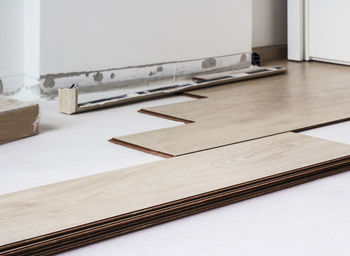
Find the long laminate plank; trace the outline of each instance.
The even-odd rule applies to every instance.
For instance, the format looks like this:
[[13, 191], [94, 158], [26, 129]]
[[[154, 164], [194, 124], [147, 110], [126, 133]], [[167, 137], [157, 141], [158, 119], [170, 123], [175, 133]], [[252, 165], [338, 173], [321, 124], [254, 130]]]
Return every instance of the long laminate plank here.
[[266, 138], [185, 156], [96, 175], [0, 196], [0, 249], [6, 245], [90, 223], [151, 207], [232, 186], [297, 169], [340, 158], [350, 156], [350, 146], [313, 138], [299, 134], [287, 133]]
[[205, 197], [163, 208], [133, 217], [124, 219], [109, 220], [108, 222], [91, 227], [64, 234], [29, 244], [5, 251], [0, 251], [0, 255], [8, 256], [25, 255], [46, 255], [58, 250], [64, 251], [64, 250], [78, 247], [82, 244], [86, 244], [123, 234], [168, 221], [200, 212], [206, 210], [222, 206], [228, 203], [236, 202], [282, 189], [284, 188], [349, 170], [350, 166], [350, 158], [331, 162], [319, 166], [291, 172], [288, 174], [273, 178], [250, 185], [234, 188], [232, 187]]
[[350, 119], [350, 102], [343, 104], [338, 104], [324, 108], [320, 108], [304, 109], [302, 108], [290, 110], [286, 112], [276, 107], [274, 111], [268, 112], [262, 117], [258, 117], [254, 118], [249, 115], [240, 114], [240, 118], [234, 118], [235, 115], [221, 115], [220, 113], [216, 119], [208, 119], [208, 121], [188, 124], [180, 126], [141, 133], [116, 138], [112, 140], [115, 143], [133, 147], [134, 148], [142, 147], [150, 152], [158, 152], [159, 155], [163, 154], [169, 156], [178, 156], [231, 144], [237, 143], [291, 131], [298, 131], [316, 127]]
[[294, 63], [288, 63], [288, 75], [271, 77], [191, 92], [195, 95], [209, 97], [204, 99], [143, 109], [142, 112], [179, 120], [186, 120], [188, 124], [171, 128], [156, 130], [114, 138], [113, 142], [128, 145], [133, 145], [134, 148], [141, 147], [148, 150], [168, 155], [177, 156], [230, 144], [286, 132], [310, 128], [350, 119], [350, 103], [348, 95], [350, 94], [350, 68], [336, 65], [313, 63], [300, 64]]

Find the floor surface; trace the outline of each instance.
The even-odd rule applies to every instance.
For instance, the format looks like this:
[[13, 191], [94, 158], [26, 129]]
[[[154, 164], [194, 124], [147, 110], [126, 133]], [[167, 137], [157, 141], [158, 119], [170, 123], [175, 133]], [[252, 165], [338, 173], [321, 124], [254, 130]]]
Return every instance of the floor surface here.
[[[319, 180], [278, 192], [245, 201], [151, 228], [112, 239], [96, 244], [62, 254], [69, 256], [82, 255], [86, 256], [105, 255], [153, 255], [254, 255], [350, 255], [348, 240], [350, 236], [350, 172]], [[39, 135], [0, 146], [0, 194], [3, 194], [56, 182], [158, 160], [162, 158], [110, 143], [106, 140], [116, 136], [184, 124], [139, 113], [136, 111], [141, 108], [195, 99], [176, 96], [152, 101], [70, 116], [58, 113], [56, 101], [41, 101], [41, 131]], [[350, 121], [307, 131], [302, 133], [312, 136], [350, 144]]]

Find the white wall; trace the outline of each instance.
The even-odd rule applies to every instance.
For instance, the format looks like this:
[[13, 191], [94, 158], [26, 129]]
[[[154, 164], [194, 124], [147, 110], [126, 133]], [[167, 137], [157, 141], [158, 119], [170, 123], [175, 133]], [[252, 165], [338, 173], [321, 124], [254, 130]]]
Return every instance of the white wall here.
[[40, 0], [24, 0], [24, 46], [23, 67], [27, 80], [32, 79], [34, 80], [40, 77]]
[[253, 0], [253, 47], [270, 46], [270, 45], [287, 44], [287, 0]]
[[153, 0], [143, 1], [131, 0], [41, 0], [41, 66], [40, 71], [41, 75], [115, 68], [153, 63], [201, 58], [251, 51], [252, 43], [252, 31], [251, 0], [181, 0], [175, 1]]
[[[11, 88], [16, 89], [20, 88], [22, 86], [23, 76], [23, 19], [23, 0], [0, 0], [0, 78], [3, 84], [8, 84]], [[8, 88], [4, 86], [4, 91], [6, 92]]]
[[171, 1], [157, 0], [140, 1], [134, 0], [0, 0], [0, 74], [6, 90], [12, 91], [21, 87], [24, 81], [26, 85], [38, 83], [39, 78], [51, 74], [67, 73], [111, 69], [173, 61], [187, 60], [234, 54], [251, 51], [252, 45], [252, 0], [188, 0]]

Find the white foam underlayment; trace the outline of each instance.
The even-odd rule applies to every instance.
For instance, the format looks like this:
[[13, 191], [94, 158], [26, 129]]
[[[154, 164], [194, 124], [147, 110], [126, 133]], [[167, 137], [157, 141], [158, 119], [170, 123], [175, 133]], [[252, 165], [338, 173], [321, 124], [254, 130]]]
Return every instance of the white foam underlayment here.
[[[348, 172], [312, 182], [189, 217], [64, 253], [61, 255], [76, 256], [148, 255], [153, 256], [174, 255], [199, 255], [203, 256], [222, 255], [267, 255], [349, 255], [348, 237], [350, 237], [350, 203], [348, 199], [350, 195], [350, 172]], [[41, 114], [40, 135], [0, 145], [0, 194], [8, 193], [20, 190], [140, 164], [161, 160], [162, 158], [110, 143], [108, 139], [112, 137], [184, 124], [143, 114], [137, 112], [140, 108], [191, 100], [196, 100], [178, 95], [156, 100], [74, 115], [64, 115], [57, 112], [57, 101], [40, 100]], [[350, 121], [304, 132], [308, 135], [350, 144]]]

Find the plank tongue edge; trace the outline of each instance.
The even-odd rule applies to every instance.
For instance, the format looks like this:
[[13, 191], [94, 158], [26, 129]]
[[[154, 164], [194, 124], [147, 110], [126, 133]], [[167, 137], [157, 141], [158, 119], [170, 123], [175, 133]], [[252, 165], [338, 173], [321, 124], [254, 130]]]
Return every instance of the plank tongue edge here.
[[171, 158], [175, 156], [167, 153], [166, 153], [154, 150], [144, 147], [134, 144], [127, 142], [114, 138], [113, 138], [108, 141], [110, 142], [119, 145], [134, 149], [147, 153], [151, 154], [165, 158]]

